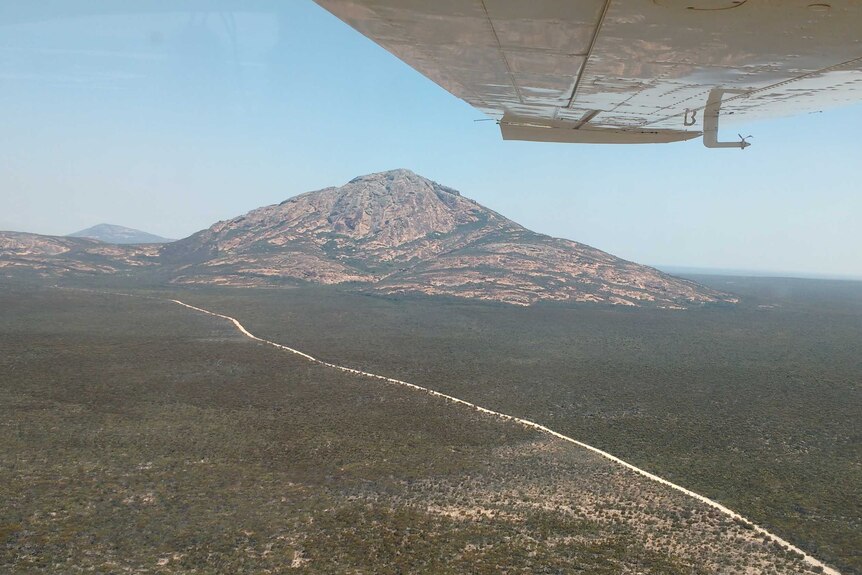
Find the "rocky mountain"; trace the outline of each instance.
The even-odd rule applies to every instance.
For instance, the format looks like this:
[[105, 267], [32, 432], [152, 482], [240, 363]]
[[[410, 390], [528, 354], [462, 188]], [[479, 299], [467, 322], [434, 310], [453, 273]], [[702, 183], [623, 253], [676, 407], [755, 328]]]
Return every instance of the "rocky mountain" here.
[[257, 209], [239, 217], [218, 223], [183, 240], [162, 246], [159, 261], [176, 269], [174, 281], [181, 284], [258, 285], [297, 281], [327, 284], [354, 282], [357, 288], [389, 294], [420, 293], [483, 299], [525, 305], [544, 300], [680, 307], [706, 303], [735, 301], [732, 297], [645, 266], [629, 262], [583, 244], [535, 233], [446, 187], [403, 169], [358, 177], [342, 187], [332, 187], [296, 196], [278, 204]]
[[111, 244], [135, 244], [166, 243], [175, 241], [142, 231], [121, 226], [103, 223], [68, 235], [67, 237], [73, 237], [94, 239]]
[[[523, 305], [548, 300], [678, 308], [701, 304], [736, 301], [731, 296], [620, 258], [579, 243], [535, 233], [453, 190], [403, 169], [359, 177], [342, 186], [306, 193], [214, 225], [182, 240], [163, 244], [121, 245], [77, 237], [57, 237], [0, 231], [0, 269], [7, 274], [17, 270], [48, 277], [81, 274], [149, 274], [147, 279], [191, 285], [261, 286], [304, 283], [343, 284], [349, 288], [386, 294], [419, 293], [499, 301]], [[132, 230], [110, 226], [106, 231], [115, 242], [135, 237]]]
[[26, 272], [48, 277], [54, 277], [75, 274], [109, 274], [157, 266], [159, 251], [157, 245], [127, 246], [107, 244], [93, 239], [49, 236], [17, 232], [0, 232], [0, 272]]

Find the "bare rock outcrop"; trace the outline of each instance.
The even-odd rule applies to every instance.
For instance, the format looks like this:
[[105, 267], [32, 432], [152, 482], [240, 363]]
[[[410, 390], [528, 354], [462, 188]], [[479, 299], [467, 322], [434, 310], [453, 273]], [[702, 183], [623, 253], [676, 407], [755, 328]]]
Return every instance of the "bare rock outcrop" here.
[[343, 186], [306, 193], [221, 223], [162, 248], [162, 259], [180, 267], [175, 282], [189, 284], [262, 285], [280, 281], [307, 281], [326, 284], [357, 282], [360, 288], [385, 293], [420, 293], [483, 299], [525, 305], [544, 300], [590, 302], [637, 306], [686, 307], [698, 304], [735, 301], [732, 297], [645, 266], [629, 262], [581, 243], [537, 234], [446, 187], [403, 169], [358, 177]]

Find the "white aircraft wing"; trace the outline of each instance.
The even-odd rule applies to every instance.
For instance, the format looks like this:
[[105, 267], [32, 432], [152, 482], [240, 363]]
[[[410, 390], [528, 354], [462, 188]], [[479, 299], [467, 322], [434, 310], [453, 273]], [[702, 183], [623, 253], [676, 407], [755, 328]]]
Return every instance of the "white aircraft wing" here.
[[701, 136], [709, 147], [745, 147], [747, 142], [717, 142], [718, 118], [740, 121], [813, 112], [862, 100], [862, 0], [837, 0], [814, 2], [807, 0], [315, 0], [319, 4], [458, 97], [499, 121], [503, 138], [538, 141], [600, 143], [650, 143], [686, 140]]

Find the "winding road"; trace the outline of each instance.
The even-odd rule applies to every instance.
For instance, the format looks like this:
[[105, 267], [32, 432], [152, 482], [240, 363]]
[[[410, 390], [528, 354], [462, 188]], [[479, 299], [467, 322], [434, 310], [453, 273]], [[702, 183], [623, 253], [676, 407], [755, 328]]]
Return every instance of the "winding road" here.
[[757, 532], [786, 548], [803, 556], [805, 562], [814, 567], [819, 567], [826, 575], [841, 575], [839, 571], [827, 565], [780, 537], [753, 523], [738, 513], [717, 502], [633, 465], [611, 454], [558, 432], [538, 423], [514, 416], [498, 412], [440, 392], [404, 381], [346, 367], [323, 361], [301, 351], [259, 337], [250, 332], [235, 318], [197, 307], [175, 299], [169, 301], [194, 311], [226, 320], [245, 336], [253, 340], [299, 356], [311, 362], [333, 369], [402, 386], [449, 401], [502, 420], [513, 422], [583, 448], [601, 456], [646, 478], [680, 492], [713, 508], [733, 519], [743, 522]]

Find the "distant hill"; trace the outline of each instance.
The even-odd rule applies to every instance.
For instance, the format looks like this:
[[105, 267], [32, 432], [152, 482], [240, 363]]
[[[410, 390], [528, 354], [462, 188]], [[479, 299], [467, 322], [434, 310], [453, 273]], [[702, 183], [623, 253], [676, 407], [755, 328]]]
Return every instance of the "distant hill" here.
[[327, 284], [357, 282], [360, 288], [388, 294], [420, 293], [492, 300], [525, 305], [545, 300], [679, 307], [705, 303], [736, 301], [725, 294], [616, 257], [580, 243], [535, 233], [453, 190], [403, 169], [358, 177], [342, 187], [332, 187], [296, 196], [279, 204], [260, 208], [163, 247], [161, 261], [182, 267], [174, 281], [187, 284], [264, 285], [282, 281], [303, 281]]
[[112, 244], [136, 244], [159, 243], [167, 243], [175, 240], [165, 238], [142, 231], [121, 226], [103, 223], [68, 235], [67, 237], [76, 237], [93, 239]]

